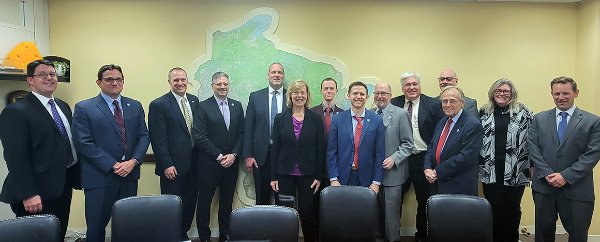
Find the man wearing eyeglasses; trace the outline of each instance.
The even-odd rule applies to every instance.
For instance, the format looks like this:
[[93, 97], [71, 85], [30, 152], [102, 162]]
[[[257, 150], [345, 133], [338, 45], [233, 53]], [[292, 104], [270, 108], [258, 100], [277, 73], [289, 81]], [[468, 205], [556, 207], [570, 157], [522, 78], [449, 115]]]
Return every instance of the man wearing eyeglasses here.
[[387, 83], [377, 83], [375, 86], [374, 97], [374, 101], [377, 107], [370, 110], [383, 118], [383, 123], [386, 128], [385, 135], [385, 159], [383, 160], [384, 176], [382, 183], [383, 187], [379, 201], [383, 212], [380, 220], [382, 225], [384, 225], [385, 237], [389, 242], [400, 241], [400, 221], [402, 209], [402, 185], [408, 180], [409, 174], [408, 157], [412, 154], [413, 144], [413, 136], [409, 116], [407, 111], [390, 103], [391, 97], [391, 86]]
[[[457, 76], [456, 72], [450, 69], [443, 69], [438, 78], [440, 90], [442, 90], [448, 86], [457, 86], [459, 79]], [[471, 116], [479, 118], [477, 106], [477, 100], [464, 96], [464, 110]], [[441, 99], [441, 97], [439, 96], [436, 98]]]
[[98, 96], [76, 103], [73, 118], [73, 134], [76, 149], [81, 156], [82, 164], [82, 184], [85, 195], [85, 209], [87, 229], [86, 242], [103, 242], [105, 238], [105, 229], [110, 219], [113, 202], [120, 199], [136, 195], [141, 163], [149, 145], [150, 141], [144, 118], [145, 114], [140, 102], [120, 95], [124, 84], [124, 77], [121, 67], [111, 64], [102, 66], [98, 72], [96, 83], [102, 91]]
[[12, 210], [17, 217], [44, 213], [54, 215], [58, 218], [61, 225], [61, 238], [64, 238], [69, 221], [70, 207], [72, 196], [72, 188], [80, 188], [80, 166], [73, 145], [73, 138], [70, 130], [71, 120], [71, 110], [68, 104], [57, 98], [53, 94], [57, 87], [57, 76], [53, 63], [46, 60], [36, 60], [27, 65], [27, 80], [31, 91], [26, 97], [6, 107], [0, 115], [0, 139], [4, 148], [4, 157], [7, 163], [8, 173], [0, 197], [0, 201], [10, 204]]
[[483, 128], [480, 122], [475, 116], [465, 115], [464, 108], [464, 94], [457, 86], [448, 86], [442, 89], [441, 97], [442, 107], [446, 117], [438, 122], [433, 138], [429, 144], [424, 162], [424, 173], [427, 180], [431, 185], [431, 194], [458, 194], [477, 195], [478, 171], [478, 165], [479, 155], [483, 142]]

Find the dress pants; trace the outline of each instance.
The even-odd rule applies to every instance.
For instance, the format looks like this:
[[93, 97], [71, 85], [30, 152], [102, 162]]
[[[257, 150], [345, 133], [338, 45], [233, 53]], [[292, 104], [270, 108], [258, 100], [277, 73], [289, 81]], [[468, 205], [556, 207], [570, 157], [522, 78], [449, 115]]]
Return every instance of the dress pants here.
[[211, 232], [209, 227], [211, 207], [212, 201], [217, 188], [219, 188], [219, 197], [218, 201], [219, 205], [218, 213], [219, 237], [219, 241], [225, 241], [229, 230], [229, 222], [238, 175], [238, 166], [239, 162], [235, 161], [235, 163], [229, 168], [218, 167], [217, 169], [203, 169], [199, 166], [197, 170], [198, 198], [198, 203], [196, 213], [196, 220], [198, 232], [200, 240], [210, 240]]
[[[62, 193], [57, 199], [47, 200], [41, 197], [42, 201], [42, 210], [39, 214], [51, 214], [57, 217], [59, 221], [60, 225], [61, 233], [62, 238], [64, 238], [68, 227], [70, 211], [72, 196], [72, 192], [73, 182], [76, 178], [74, 176], [79, 173], [75, 171], [80, 166], [75, 166], [67, 169], [67, 177], [65, 181], [64, 188]], [[20, 203], [10, 204], [11, 210], [15, 213], [16, 217], [20, 217], [34, 215], [26, 211], [22, 202], [18, 202]]]
[[257, 165], [260, 167], [254, 167], [252, 172], [254, 180], [255, 185], [255, 189], [256, 205], [268, 205], [272, 204], [271, 201], [271, 194], [273, 194], [276, 204], [278, 201], [278, 197], [277, 193], [273, 192], [273, 191], [270, 185], [271, 179], [271, 145], [269, 147], [264, 165]]
[[164, 174], [161, 174], [160, 179], [161, 194], [170, 194], [179, 196], [182, 201], [182, 209], [181, 232], [181, 241], [189, 240], [187, 233], [190, 229], [195, 214], [198, 192], [195, 162], [193, 162], [187, 174], [183, 175], [178, 174], [175, 180], [170, 180], [164, 177]]
[[[428, 198], [431, 196], [430, 183], [425, 179], [424, 170], [424, 158], [426, 151], [423, 151], [417, 154], [413, 154], [408, 157], [409, 167], [409, 178], [403, 185], [403, 195], [409, 189], [411, 182], [414, 188], [417, 201], [416, 225], [417, 231], [415, 234], [417, 241], [422, 240], [426, 241], [427, 235], [427, 229], [426, 206]], [[401, 201], [404, 201], [403, 197]]]
[[86, 242], [105, 242], [105, 230], [111, 217], [112, 207], [117, 200], [137, 195], [138, 181], [136, 180], [128, 180], [115, 174], [111, 174], [105, 187], [90, 189], [84, 189], [85, 197], [85, 212], [87, 229], [86, 236]]
[[386, 186], [382, 185], [380, 191], [378, 195], [378, 199], [380, 207], [380, 218], [379, 220], [381, 225], [379, 230], [383, 229], [386, 240], [391, 242], [396, 241], [400, 241], [400, 221], [402, 213], [402, 185], [394, 186]]
[[567, 198], [561, 191], [557, 191], [553, 194], [544, 194], [533, 190], [533, 196], [535, 207], [535, 242], [551, 242], [555, 241], [556, 222], [559, 215], [563, 225], [569, 236], [568, 242], [584, 242], [588, 241], [588, 231], [591, 223], [594, 206], [594, 201], [578, 201]]
[[493, 219], [493, 242], [519, 242], [519, 227], [521, 216], [520, 204], [526, 186], [506, 186], [501, 183], [482, 184], [484, 196], [491, 203]]
[[295, 196], [297, 200], [299, 216], [301, 221], [301, 226], [305, 242], [312, 242], [316, 241], [314, 226], [315, 217], [314, 216], [314, 190], [310, 188], [310, 187], [314, 180], [314, 176], [302, 176], [280, 175], [278, 180], [279, 186], [279, 193], [285, 195], [290, 195]]

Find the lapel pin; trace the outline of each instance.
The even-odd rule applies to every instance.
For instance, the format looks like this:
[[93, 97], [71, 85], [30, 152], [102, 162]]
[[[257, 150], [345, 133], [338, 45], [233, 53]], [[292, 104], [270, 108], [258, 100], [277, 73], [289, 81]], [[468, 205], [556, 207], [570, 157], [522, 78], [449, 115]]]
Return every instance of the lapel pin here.
[[456, 132], [458, 133], [460, 130], [461, 129], [457, 129]]
[[234, 106], [234, 103], [231, 103], [231, 106]]
[[370, 119], [365, 120], [368, 122], [370, 122]]
[[128, 108], [130, 105], [131, 107], [130, 103], [127, 103]]

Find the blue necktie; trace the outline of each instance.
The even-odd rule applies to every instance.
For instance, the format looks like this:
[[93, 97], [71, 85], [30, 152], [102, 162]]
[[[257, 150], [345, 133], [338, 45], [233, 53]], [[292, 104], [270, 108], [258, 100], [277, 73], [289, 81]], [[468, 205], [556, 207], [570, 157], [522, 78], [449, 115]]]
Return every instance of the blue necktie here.
[[276, 96], [278, 93], [277, 91], [273, 91], [272, 94], [271, 106], [270, 113], [270, 129], [272, 132], [272, 128], [274, 121], [274, 119], [276, 115], [278, 112], [278, 104]]
[[564, 142], [564, 137], [567, 125], [567, 119], [568, 113], [564, 112], [560, 112], [559, 115], [561, 116], [561, 120], [558, 126], [558, 128], [557, 132], [559, 140], [559, 144]]

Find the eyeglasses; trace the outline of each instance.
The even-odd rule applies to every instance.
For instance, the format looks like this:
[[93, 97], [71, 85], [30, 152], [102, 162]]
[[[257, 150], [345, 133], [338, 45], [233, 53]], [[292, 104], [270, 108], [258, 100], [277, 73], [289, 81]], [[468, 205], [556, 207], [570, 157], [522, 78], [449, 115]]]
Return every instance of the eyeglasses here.
[[392, 94], [388, 92], [374, 92], [374, 94], [373, 92], [374, 96], [386, 96]]
[[453, 77], [439, 77], [438, 80], [441, 81], [451, 81], [457, 78]]
[[44, 79], [49, 78], [53, 78], [57, 77], [57, 73], [41, 73], [39, 74], [34, 74], [33, 77], [38, 77]]
[[452, 105], [456, 104], [459, 100], [455, 99], [443, 99], [445, 100], [441, 100], [442, 104], [448, 104]]
[[496, 95], [502, 95], [500, 94], [506, 95], [510, 95], [511, 93], [511, 91], [510, 90], [506, 90], [496, 89], [495, 92]]
[[102, 80], [108, 83], [110, 83], [117, 82], [115, 83], [120, 84], [124, 82], [124, 79], [122, 78], [102, 78]]

